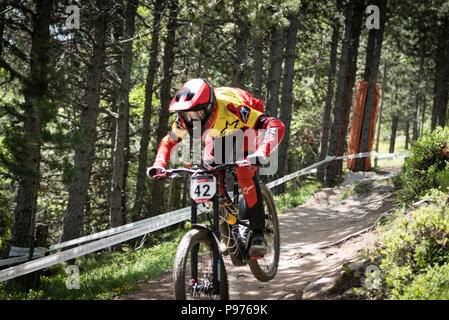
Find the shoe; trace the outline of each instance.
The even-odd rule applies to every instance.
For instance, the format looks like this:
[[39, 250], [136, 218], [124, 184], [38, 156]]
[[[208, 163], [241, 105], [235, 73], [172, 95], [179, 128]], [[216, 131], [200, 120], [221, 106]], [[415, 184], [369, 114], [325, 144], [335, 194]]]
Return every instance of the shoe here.
[[[248, 241], [248, 237], [250, 229], [244, 225], [240, 224], [238, 226], [239, 241], [239, 245], [243, 252], [247, 246]], [[242, 219], [241, 221], [247, 224], [249, 224], [249, 220], [245, 219]]]
[[251, 243], [251, 245], [249, 251], [249, 256], [264, 256], [267, 252], [267, 243], [264, 237], [263, 232], [256, 232], [253, 237]]

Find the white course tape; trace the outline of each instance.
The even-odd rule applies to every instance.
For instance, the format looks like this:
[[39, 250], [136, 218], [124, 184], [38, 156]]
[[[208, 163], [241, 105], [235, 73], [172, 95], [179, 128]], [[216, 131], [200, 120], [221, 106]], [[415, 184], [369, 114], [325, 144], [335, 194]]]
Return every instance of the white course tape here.
[[[53, 245], [48, 248], [38, 248], [38, 252], [34, 252], [33, 257], [41, 257], [47, 252], [58, 250], [67, 247], [103, 238], [124, 232], [148, 225], [153, 225], [159, 222], [164, 223], [168, 221], [171, 221], [172, 217], [176, 217], [181, 214], [190, 213], [190, 206], [163, 214], [138, 221], [137, 222], [110, 229], [86, 236]], [[26, 261], [28, 260], [28, 254], [23, 252], [14, 251], [16, 247], [11, 248], [10, 256], [15, 256], [11, 258], [0, 260], [0, 266], [11, 265]], [[203, 212], [202, 207], [198, 207], [199, 213]], [[26, 250], [28, 253], [28, 248], [21, 248]], [[174, 225], [179, 222], [173, 222]]]
[[[161, 216], [155, 217], [153, 223], [149, 224], [99, 240], [54, 254], [31, 261], [0, 271], [0, 282], [9, 280], [13, 278], [33, 272], [53, 265], [109, 247], [114, 245], [155, 231], [186, 220], [191, 216], [190, 207], [178, 210], [176, 214], [172, 214], [161, 219]], [[200, 209], [198, 214], [205, 212]]]
[[407, 157], [411, 155], [411, 152], [405, 152], [401, 153], [392, 153], [377, 155], [377, 159], [380, 160], [396, 158], [400, 158]]
[[[29, 248], [24, 248], [12, 246], [10, 250], [9, 257], [13, 257], [6, 259], [0, 260], [0, 267], [2, 266], [15, 264], [26, 261], [29, 259]], [[33, 249], [33, 258], [37, 258], [41, 257], [45, 255], [45, 253], [49, 251], [47, 248], [43, 247], [37, 247]]]
[[371, 156], [377, 153], [373, 152], [366, 152], [364, 153], [354, 154], [343, 156], [341, 156], [335, 157], [335, 160], [349, 159], [358, 158], [362, 158]]
[[106, 237], [124, 232], [144, 226], [153, 224], [161, 221], [164, 222], [169, 220], [173, 217], [175, 217], [183, 213], [190, 212], [190, 207], [183, 208], [153, 217], [145, 219], [132, 223], [102, 231], [91, 235], [85, 236], [79, 238], [56, 244], [49, 247], [49, 250], [52, 251], [82, 243], [91, 241]]
[[0, 260], [0, 268], [1, 266], [17, 264], [18, 263], [27, 261], [30, 258], [27, 256], [21, 256], [19, 257], [11, 258]]
[[[24, 256], [28, 256], [30, 252], [30, 248], [26, 248], [20, 247], [11, 246], [11, 248], [9, 254], [10, 257]], [[47, 248], [43, 247], [35, 247], [33, 250], [33, 256], [42, 257], [44, 254], [47, 250]]]

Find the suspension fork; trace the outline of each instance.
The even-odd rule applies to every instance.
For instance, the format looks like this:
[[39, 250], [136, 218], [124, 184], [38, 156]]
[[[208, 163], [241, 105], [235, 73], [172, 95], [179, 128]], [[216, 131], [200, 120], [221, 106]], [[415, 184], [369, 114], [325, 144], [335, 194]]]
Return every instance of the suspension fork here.
[[214, 284], [218, 284], [219, 283], [219, 279], [218, 270], [219, 263], [223, 263], [220, 259], [218, 243], [214, 240], [219, 238], [219, 193], [217, 192], [213, 199], [213, 222], [214, 224], [213, 229], [214, 241], [212, 241], [213, 257], [213, 279]]
[[[191, 260], [190, 269], [191, 279], [193, 279], [197, 282], [198, 272], [198, 257], [199, 245], [195, 245], [191, 250]], [[191, 202], [191, 224], [193, 225], [197, 223], [197, 208], [196, 204], [192, 199]]]

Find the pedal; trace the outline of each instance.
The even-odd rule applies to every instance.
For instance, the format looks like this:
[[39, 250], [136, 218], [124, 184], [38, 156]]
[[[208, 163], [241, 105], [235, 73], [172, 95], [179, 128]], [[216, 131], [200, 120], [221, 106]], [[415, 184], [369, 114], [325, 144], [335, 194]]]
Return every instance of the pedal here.
[[260, 259], [264, 257], [264, 255], [260, 255], [262, 256], [252, 256], [251, 255], [250, 260], [255, 260]]

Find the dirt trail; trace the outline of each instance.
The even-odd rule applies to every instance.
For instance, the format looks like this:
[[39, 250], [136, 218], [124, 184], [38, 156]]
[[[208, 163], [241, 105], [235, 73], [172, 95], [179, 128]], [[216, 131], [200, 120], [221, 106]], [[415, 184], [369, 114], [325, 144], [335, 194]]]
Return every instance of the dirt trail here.
[[[356, 236], [343, 241], [347, 237], [370, 227], [381, 217], [393, 209], [395, 196], [391, 185], [383, 184], [386, 180], [372, 183], [367, 183], [358, 188], [356, 194], [350, 196], [343, 200], [339, 200], [344, 192], [349, 187], [328, 188], [322, 189], [318, 192], [303, 205], [286, 211], [279, 215], [281, 238], [281, 252], [278, 272], [275, 278], [269, 282], [263, 283], [254, 278], [248, 266], [240, 267], [233, 266], [229, 258], [225, 258], [230, 290], [230, 296], [231, 300], [296, 299], [319, 299], [320, 288], [330, 285], [340, 273], [344, 263], [357, 261], [359, 250], [373, 247], [375, 239], [371, 232], [364, 232]], [[169, 300], [173, 299], [172, 281], [172, 274], [169, 270], [165, 275], [156, 279], [143, 282], [140, 290], [131, 294], [119, 297], [121, 299], [154, 299], [158, 300], [165, 299]], [[386, 177], [392, 173], [397, 172], [399, 168], [389, 168], [386, 172], [376, 175], [372, 173], [368, 174], [370, 178]], [[350, 179], [357, 181], [360, 177], [352, 175]]]

